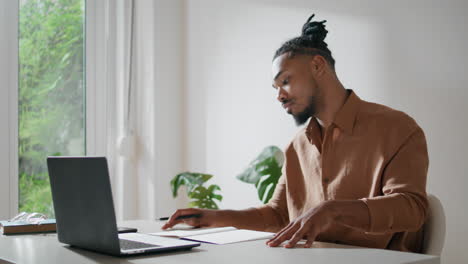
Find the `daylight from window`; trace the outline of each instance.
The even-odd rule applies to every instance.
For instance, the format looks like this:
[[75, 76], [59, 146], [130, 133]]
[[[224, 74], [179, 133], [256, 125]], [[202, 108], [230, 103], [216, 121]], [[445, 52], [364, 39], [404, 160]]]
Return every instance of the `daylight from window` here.
[[46, 157], [54, 155], [85, 155], [85, 126], [84, 29], [84, 10], [85, 0], [21, 0], [19, 18], [19, 125], [19, 211], [36, 212], [44, 213], [50, 217], [54, 215], [47, 170]]

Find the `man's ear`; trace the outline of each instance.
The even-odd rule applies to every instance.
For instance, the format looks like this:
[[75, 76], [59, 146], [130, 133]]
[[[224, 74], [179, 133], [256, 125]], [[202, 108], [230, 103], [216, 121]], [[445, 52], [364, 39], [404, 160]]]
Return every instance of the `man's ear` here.
[[326, 71], [327, 63], [324, 57], [320, 55], [315, 55], [310, 61], [311, 72], [315, 75], [313, 76], [319, 77], [323, 76]]

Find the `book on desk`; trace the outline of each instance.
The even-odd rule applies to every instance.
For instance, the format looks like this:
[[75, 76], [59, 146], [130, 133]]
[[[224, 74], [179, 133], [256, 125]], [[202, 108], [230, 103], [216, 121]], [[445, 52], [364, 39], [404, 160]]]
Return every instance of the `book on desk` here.
[[46, 219], [36, 223], [32, 223], [25, 221], [0, 221], [0, 228], [3, 235], [25, 234], [30, 233], [45, 233], [56, 232], [56, 223], [55, 219]]

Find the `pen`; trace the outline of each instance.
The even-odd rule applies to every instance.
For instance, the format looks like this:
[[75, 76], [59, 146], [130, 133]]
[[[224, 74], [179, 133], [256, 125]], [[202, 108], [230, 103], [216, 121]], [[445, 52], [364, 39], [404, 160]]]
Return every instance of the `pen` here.
[[[178, 220], [192, 218], [197, 218], [201, 217], [201, 214], [190, 214], [186, 215], [179, 216], [175, 219]], [[169, 217], [162, 217], [157, 220], [163, 221], [166, 220], [169, 220]]]

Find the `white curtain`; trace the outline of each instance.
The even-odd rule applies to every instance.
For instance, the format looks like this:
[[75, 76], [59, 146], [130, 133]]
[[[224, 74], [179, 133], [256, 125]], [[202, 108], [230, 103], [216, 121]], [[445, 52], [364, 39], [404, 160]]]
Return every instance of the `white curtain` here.
[[153, 25], [152, 20], [153, 1], [147, 0], [107, 0], [107, 42], [106, 40], [108, 106], [107, 115], [107, 154], [111, 176], [116, 214], [118, 220], [137, 219], [152, 219], [156, 216], [155, 189], [154, 142], [155, 138], [154, 127], [155, 114], [153, 101], [154, 95], [154, 76], [153, 45], [152, 29]]

